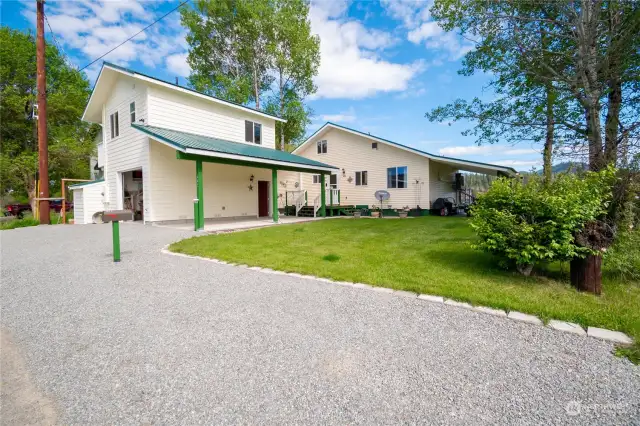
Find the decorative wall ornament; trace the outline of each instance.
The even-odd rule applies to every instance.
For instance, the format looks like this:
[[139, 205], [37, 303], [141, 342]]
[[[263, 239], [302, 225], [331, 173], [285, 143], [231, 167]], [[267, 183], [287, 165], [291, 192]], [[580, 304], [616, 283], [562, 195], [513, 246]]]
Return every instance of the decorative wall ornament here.
[[256, 177], [252, 174], [249, 179], [251, 181], [249, 182], [253, 182], [255, 178]]
[[299, 187], [300, 183], [299, 182], [295, 182], [294, 187], [297, 188]]
[[341, 171], [342, 171], [342, 176], [345, 177], [346, 175], [345, 169], [343, 167]]
[[253, 187], [252, 184], [249, 184], [248, 187], [249, 191], [253, 191]]
[[353, 180], [353, 177], [351, 176], [349, 176], [347, 180], [350, 184]]

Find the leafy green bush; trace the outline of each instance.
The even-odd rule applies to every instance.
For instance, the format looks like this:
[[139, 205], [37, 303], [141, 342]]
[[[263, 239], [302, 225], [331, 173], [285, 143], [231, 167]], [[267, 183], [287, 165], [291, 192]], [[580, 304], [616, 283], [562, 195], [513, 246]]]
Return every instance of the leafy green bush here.
[[37, 220], [30, 217], [29, 218], [17, 219], [12, 220], [7, 222], [0, 223], [0, 230], [7, 230], [24, 227], [35, 226], [39, 225], [41, 223]]
[[635, 280], [640, 280], [640, 228], [635, 230], [621, 233], [615, 243], [604, 255], [604, 267], [606, 272], [626, 279]]
[[611, 185], [614, 174], [613, 168], [598, 173], [590, 172], [581, 175], [569, 174], [558, 175], [547, 186], [541, 177], [531, 177], [527, 184], [518, 179], [499, 179], [495, 181], [488, 192], [478, 197], [477, 202], [473, 207], [471, 224], [481, 240], [474, 246], [478, 249], [496, 254], [501, 257], [503, 266], [515, 266], [522, 274], [529, 275], [534, 266], [540, 262], [558, 260], [567, 260], [590, 253], [590, 249], [576, 245], [574, 236], [587, 222], [592, 221], [604, 214], [611, 195]]

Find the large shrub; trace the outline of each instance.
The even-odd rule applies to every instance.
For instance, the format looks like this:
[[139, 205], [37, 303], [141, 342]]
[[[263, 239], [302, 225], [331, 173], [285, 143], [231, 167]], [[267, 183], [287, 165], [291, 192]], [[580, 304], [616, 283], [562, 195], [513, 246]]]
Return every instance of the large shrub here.
[[501, 257], [504, 266], [514, 266], [522, 273], [528, 275], [538, 262], [556, 260], [568, 260], [577, 256], [582, 257], [589, 253], [591, 249], [578, 246], [575, 241], [575, 235], [588, 222], [593, 221], [604, 214], [611, 196], [611, 187], [614, 170], [608, 169], [599, 173], [589, 172], [580, 175], [570, 174], [557, 175], [550, 184], [545, 184], [541, 177], [531, 177], [526, 184], [519, 179], [499, 179], [493, 183], [489, 191], [479, 197], [472, 210], [473, 217], [471, 223], [480, 239], [475, 248], [493, 253]]

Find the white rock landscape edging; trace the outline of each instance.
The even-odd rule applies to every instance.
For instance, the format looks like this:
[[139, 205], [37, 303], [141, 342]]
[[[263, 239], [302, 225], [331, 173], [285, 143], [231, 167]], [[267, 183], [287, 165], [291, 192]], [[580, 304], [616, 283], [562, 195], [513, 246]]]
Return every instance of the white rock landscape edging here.
[[[331, 279], [289, 272], [278, 271], [267, 268], [230, 263], [216, 259], [171, 252], [168, 248], [170, 244], [161, 249], [162, 254], [203, 260], [269, 274], [285, 275], [302, 279], [307, 279], [339, 285], [368, 290], [423, 300], [432, 303], [437, 303], [474, 311], [478, 313], [502, 317], [512, 320], [538, 326], [544, 326], [543, 321], [536, 316], [515, 311], [508, 311], [482, 306], [474, 306], [468, 303], [433, 295], [423, 294], [402, 290], [397, 290], [365, 284], [331, 280]], [[634, 340], [624, 333], [617, 331], [593, 327], [588, 327], [586, 331], [583, 327], [578, 324], [556, 320], [550, 320], [546, 326], [554, 330], [626, 345], [632, 344]]]

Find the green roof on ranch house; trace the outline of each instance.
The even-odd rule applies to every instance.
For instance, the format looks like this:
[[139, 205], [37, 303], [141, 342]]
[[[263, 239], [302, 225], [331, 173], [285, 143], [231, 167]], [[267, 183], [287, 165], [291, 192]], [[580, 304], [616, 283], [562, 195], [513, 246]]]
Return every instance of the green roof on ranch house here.
[[307, 169], [310, 171], [317, 170], [329, 171], [337, 167], [278, 150], [246, 143], [234, 142], [206, 136], [147, 125], [133, 124], [132, 127], [148, 135], [152, 138], [169, 145], [180, 151], [189, 154], [235, 159], [258, 163], [273, 164], [276, 169], [278, 165]]

